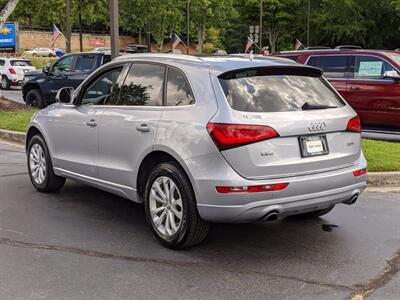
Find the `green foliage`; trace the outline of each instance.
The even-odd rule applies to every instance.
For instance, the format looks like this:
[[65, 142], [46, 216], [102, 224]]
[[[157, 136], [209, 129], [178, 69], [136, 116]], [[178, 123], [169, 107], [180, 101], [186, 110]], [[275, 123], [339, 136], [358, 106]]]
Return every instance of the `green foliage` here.
[[[394, 49], [400, 47], [400, 0], [232, 0], [190, 0], [190, 39], [198, 44], [199, 52], [213, 48], [224, 48], [230, 52], [243, 52], [249, 30], [249, 25], [260, 25], [260, 1], [263, 3], [262, 41], [264, 46], [269, 46], [271, 50], [287, 50], [292, 48], [297, 38], [306, 45], [307, 33], [307, 6], [311, 2], [310, 35], [310, 45], [336, 46], [340, 44], [356, 44], [368, 48], [377, 48]], [[120, 26], [122, 31], [137, 37], [144, 37], [147, 32], [151, 33], [152, 41], [157, 43], [160, 48], [173, 32], [182, 37], [186, 37], [186, 15], [187, 0], [120, 0]], [[53, 23], [64, 29], [65, 23], [65, 0], [20, 0], [10, 20], [18, 21], [22, 26], [43, 27], [52, 27]], [[81, 12], [83, 28], [89, 30], [108, 30], [109, 23], [108, 8], [108, 0], [72, 0], [73, 25], [76, 29], [78, 25], [78, 12]], [[0, 0], [0, 8], [8, 1]]]

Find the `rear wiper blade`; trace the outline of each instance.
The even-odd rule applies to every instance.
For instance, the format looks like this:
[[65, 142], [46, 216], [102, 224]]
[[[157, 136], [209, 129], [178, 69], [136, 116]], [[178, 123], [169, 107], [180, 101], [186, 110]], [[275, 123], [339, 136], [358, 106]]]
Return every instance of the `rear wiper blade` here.
[[311, 104], [308, 102], [306, 102], [306, 104], [305, 102], [301, 108], [303, 110], [309, 110], [320, 109], [324, 109], [337, 108], [337, 106], [322, 105], [318, 104]]

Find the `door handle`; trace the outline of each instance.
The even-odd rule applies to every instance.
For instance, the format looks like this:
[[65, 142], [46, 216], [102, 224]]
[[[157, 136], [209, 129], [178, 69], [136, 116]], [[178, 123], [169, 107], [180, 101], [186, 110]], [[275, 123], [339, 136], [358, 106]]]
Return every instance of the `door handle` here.
[[361, 90], [361, 87], [353, 86], [352, 87], [351, 85], [350, 90]]
[[86, 123], [87, 126], [92, 127], [92, 128], [97, 126], [97, 124], [95, 120], [93, 119], [90, 120], [90, 121]]
[[141, 124], [141, 125], [136, 127], [136, 130], [140, 132], [148, 132], [150, 131], [150, 127], [146, 124]]

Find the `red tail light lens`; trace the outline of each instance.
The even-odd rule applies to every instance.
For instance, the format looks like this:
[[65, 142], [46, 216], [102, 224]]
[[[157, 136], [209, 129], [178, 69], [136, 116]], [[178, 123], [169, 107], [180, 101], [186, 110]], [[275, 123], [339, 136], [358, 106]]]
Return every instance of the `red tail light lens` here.
[[224, 124], [221, 123], [207, 123], [207, 129], [219, 150], [225, 150], [244, 145], [254, 143], [259, 141], [273, 138], [279, 136], [277, 132], [272, 128], [267, 126], [253, 125]]
[[215, 190], [219, 193], [255, 193], [262, 192], [279, 191], [285, 189], [290, 184], [288, 183], [280, 183], [276, 184], [265, 185], [249, 186], [217, 186]]
[[14, 68], [9, 68], [9, 72], [12, 74], [16, 74], [16, 72]]
[[367, 168], [363, 168], [365, 169], [361, 169], [353, 171], [353, 175], [356, 177], [357, 177], [367, 174]]
[[347, 125], [347, 131], [360, 133], [361, 131], [361, 125], [360, 118], [357, 116], [351, 119], [350, 119]]

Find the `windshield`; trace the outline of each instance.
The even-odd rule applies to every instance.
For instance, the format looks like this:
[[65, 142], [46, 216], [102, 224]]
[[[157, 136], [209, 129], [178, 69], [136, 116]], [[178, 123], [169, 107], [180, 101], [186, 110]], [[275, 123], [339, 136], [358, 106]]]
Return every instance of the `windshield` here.
[[10, 64], [13, 66], [32, 66], [32, 63], [30, 61], [22, 60], [13, 60], [15, 61], [10, 61]]
[[322, 77], [314, 77], [302, 75], [265, 75], [257, 76], [257, 71], [245, 71], [247, 72], [237, 73], [227, 79], [221, 78], [219, 79], [227, 100], [232, 108], [239, 111], [252, 112], [273, 112], [296, 111], [302, 110], [306, 107], [314, 107], [322, 109], [326, 108], [341, 107], [345, 105], [340, 97], [326, 82]]

